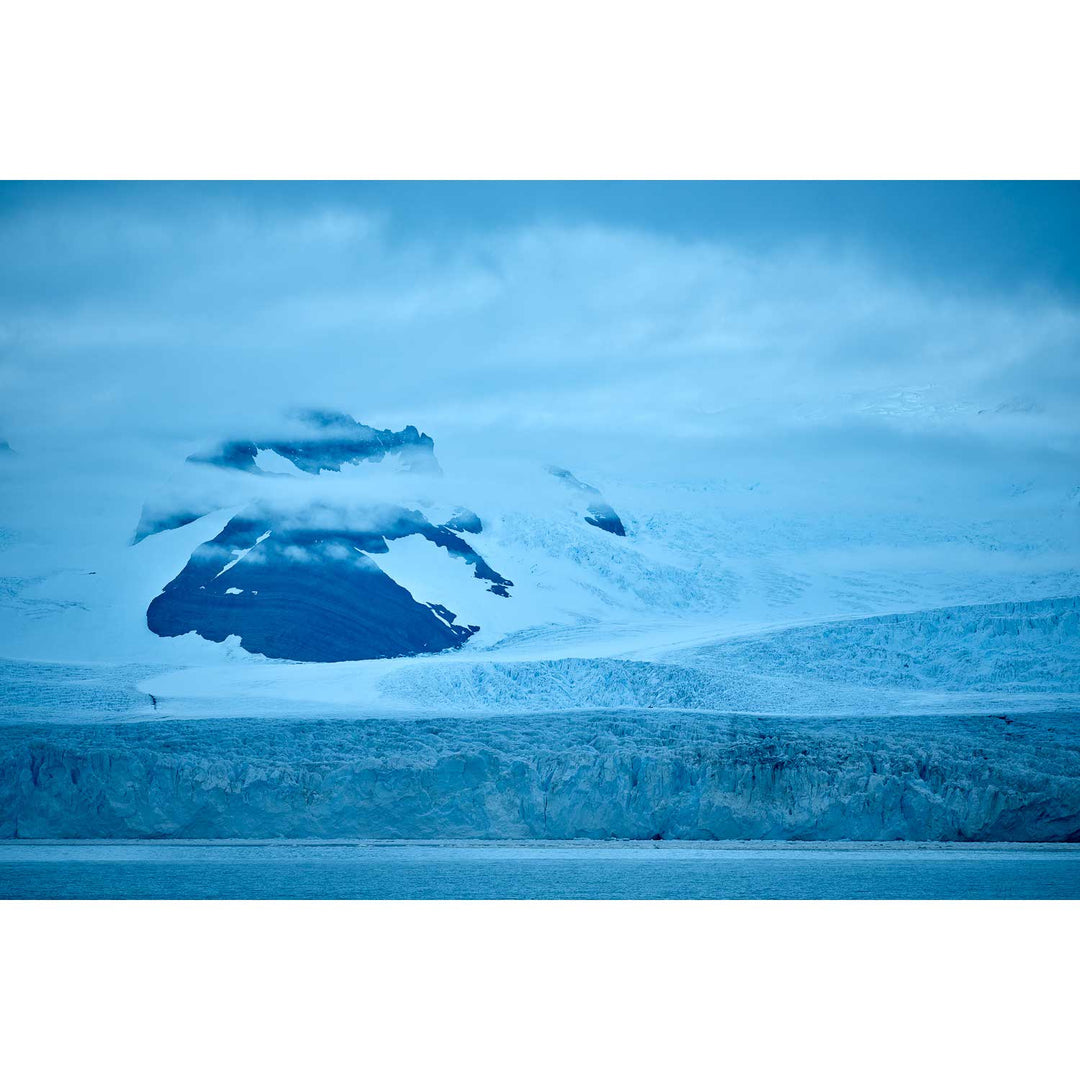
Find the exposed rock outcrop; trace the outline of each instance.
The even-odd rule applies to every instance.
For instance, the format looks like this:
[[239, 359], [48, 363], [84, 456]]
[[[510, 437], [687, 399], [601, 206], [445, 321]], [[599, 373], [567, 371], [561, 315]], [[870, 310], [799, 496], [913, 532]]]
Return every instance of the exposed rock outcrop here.
[[344, 414], [323, 410], [304, 410], [295, 415], [302, 432], [295, 435], [247, 440], [231, 440], [210, 451], [191, 455], [188, 461], [244, 471], [261, 471], [255, 461], [259, 450], [272, 450], [304, 472], [339, 471], [343, 465], [382, 460], [388, 454], [398, 454], [406, 468], [423, 471], [438, 471], [433, 440], [410, 424], [400, 431], [372, 428]]
[[609, 504], [604, 501], [598, 489], [577, 479], [570, 471], [559, 467], [550, 467], [548, 471], [570, 488], [587, 496], [587, 504], [584, 520], [589, 524], [618, 536], [626, 536], [625, 528], [619, 516]]

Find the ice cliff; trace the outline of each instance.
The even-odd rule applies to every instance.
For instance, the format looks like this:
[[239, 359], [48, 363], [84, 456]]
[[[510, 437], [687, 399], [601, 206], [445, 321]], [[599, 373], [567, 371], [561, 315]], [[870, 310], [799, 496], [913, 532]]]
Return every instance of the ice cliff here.
[[861, 719], [739, 717], [712, 713], [646, 710], [441, 719], [150, 722], [119, 724], [8, 724], [0, 729], [0, 833], [3, 837], [222, 838], [232, 837], [607, 838], [971, 841], [1080, 841], [1080, 716], [1065, 713]]

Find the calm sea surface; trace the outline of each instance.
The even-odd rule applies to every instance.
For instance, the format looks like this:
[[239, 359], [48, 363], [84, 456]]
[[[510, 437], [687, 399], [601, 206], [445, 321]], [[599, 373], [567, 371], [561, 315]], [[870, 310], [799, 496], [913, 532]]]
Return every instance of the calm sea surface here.
[[976, 845], [587, 842], [572, 843], [428, 842], [54, 842], [0, 841], [0, 898], [110, 899], [313, 898], [408, 899], [528, 898], [537, 899], [936, 899], [1080, 899], [1080, 845]]

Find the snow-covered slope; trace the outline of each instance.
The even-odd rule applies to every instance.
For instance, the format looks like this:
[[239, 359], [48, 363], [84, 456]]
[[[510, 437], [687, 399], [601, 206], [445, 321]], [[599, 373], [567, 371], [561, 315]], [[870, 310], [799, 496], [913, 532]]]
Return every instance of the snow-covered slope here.
[[[922, 492], [889, 488], [885, 474], [787, 474], [763, 457], [759, 468], [733, 463], [729, 475], [705, 476], [693, 461], [657, 461], [611, 450], [558, 463], [528, 453], [486, 452], [484, 436], [438, 444], [414, 427], [369, 427], [337, 414], [309, 413], [262, 431], [186, 451], [167, 461], [124, 461], [139, 476], [112, 485], [105, 462], [43, 459], [37, 447], [13, 456], [0, 472], [11, 497], [0, 515], [3, 572], [0, 587], [0, 656], [24, 659], [228, 667], [242, 686], [245, 666], [263, 658], [341, 661], [452, 649], [445, 659], [487, 663], [608, 658], [671, 662], [671, 651], [782, 628], [959, 605], [1026, 602], [1080, 594], [1076, 554], [1080, 509], [1071, 488], [999, 482], [958, 490], [938, 478]], [[328, 669], [318, 676], [332, 686], [341, 678]], [[676, 662], [704, 672], [706, 661]], [[96, 482], [104, 496], [88, 499]]]
[[1080, 707], [1080, 596], [1024, 603], [970, 606], [853, 620], [832, 621], [771, 632], [739, 635], [707, 645], [656, 651], [655, 659], [598, 658], [403, 664], [380, 682], [388, 701], [444, 709], [595, 707], [672, 707], [783, 712], [915, 710], [1027, 707]]
[[676, 648], [662, 631], [640, 637], [632, 650], [596, 656], [588, 637], [560, 639], [562, 656], [523, 657], [521, 645], [472, 654], [469, 648], [436, 656], [324, 665], [245, 659], [243, 652], [215, 665], [74, 665], [7, 662], [0, 666], [0, 717], [49, 721], [150, 719], [155, 717], [336, 716], [532, 713], [557, 709], [693, 709], [761, 714], [873, 716], [888, 713], [996, 712], [1080, 709], [1080, 597], [1035, 602], [938, 609], [919, 613], [829, 621], [751, 633], [744, 631]]

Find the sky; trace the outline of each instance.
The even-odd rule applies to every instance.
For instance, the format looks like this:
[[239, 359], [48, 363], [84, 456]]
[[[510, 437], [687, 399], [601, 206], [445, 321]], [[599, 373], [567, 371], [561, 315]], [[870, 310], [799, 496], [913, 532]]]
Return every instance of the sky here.
[[416, 425], [434, 436], [441, 454], [483, 461], [519, 454], [607, 475], [623, 467], [664, 479], [768, 472], [793, 477], [865, 473], [908, 494], [930, 481], [1066, 485], [1076, 474], [1080, 429], [1080, 185], [1009, 183], [652, 183], [68, 184], [5, 183], [0, 191], [0, 434], [22, 455], [118, 480], [135, 461], [153, 474], [211, 442], [265, 430], [298, 405], [339, 409], [379, 427]]

